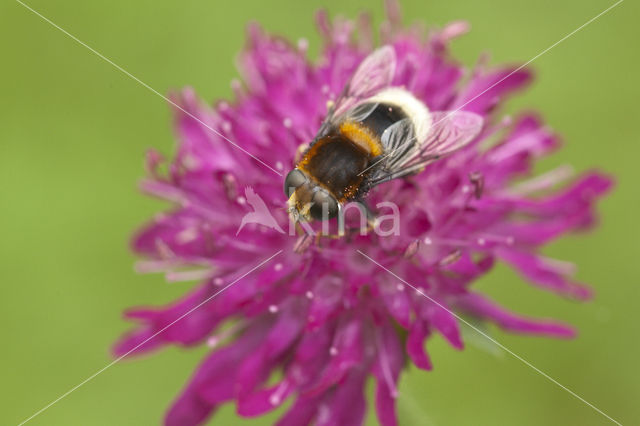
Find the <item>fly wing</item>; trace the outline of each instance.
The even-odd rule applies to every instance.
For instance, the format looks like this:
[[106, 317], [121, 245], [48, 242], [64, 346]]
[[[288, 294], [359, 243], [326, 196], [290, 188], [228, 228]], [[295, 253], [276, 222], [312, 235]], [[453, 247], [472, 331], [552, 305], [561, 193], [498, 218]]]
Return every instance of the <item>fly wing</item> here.
[[[317, 138], [323, 136], [333, 127], [338, 123], [344, 120], [347, 116], [364, 114], [366, 117], [366, 111], [358, 111], [354, 109], [362, 101], [374, 95], [381, 90], [389, 86], [394, 78], [396, 59], [394, 48], [388, 45], [377, 49], [368, 56], [362, 61], [334, 104], [330, 107], [327, 116], [319, 130]], [[367, 106], [367, 108], [372, 109], [376, 107]]]
[[394, 48], [387, 45], [376, 50], [364, 59], [355, 72], [350, 80], [345, 87], [340, 97], [336, 100], [335, 107], [335, 114], [340, 115], [346, 112], [360, 101], [372, 96], [380, 90], [389, 86], [394, 78], [396, 59]]
[[385, 149], [380, 166], [372, 175], [368, 185], [372, 186], [393, 179], [413, 174], [422, 171], [426, 165], [452, 153], [469, 144], [482, 130], [483, 122], [482, 117], [474, 113], [465, 111], [441, 111], [431, 113], [432, 124], [425, 138], [421, 141], [417, 140], [413, 126], [409, 119], [403, 119], [388, 128], [382, 135], [382, 143]]

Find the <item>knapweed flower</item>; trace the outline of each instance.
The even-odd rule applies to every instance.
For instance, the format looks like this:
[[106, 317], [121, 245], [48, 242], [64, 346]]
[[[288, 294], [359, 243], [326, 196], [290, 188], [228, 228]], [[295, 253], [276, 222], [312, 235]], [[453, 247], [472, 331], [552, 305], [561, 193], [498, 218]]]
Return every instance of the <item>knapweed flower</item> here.
[[[467, 31], [466, 23], [457, 22], [423, 36], [420, 29], [401, 30], [396, 6], [389, 3], [389, 17], [382, 27], [381, 40], [395, 49], [397, 64], [393, 85], [408, 88], [432, 110], [461, 109], [479, 114], [486, 120], [481, 134], [470, 145], [409, 178], [394, 180], [374, 188], [368, 198], [371, 205], [391, 200], [399, 207], [399, 231], [388, 236], [379, 234], [307, 237], [284, 232], [289, 225], [282, 176], [292, 168], [298, 146], [312, 140], [326, 113], [327, 102], [339, 93], [362, 59], [374, 49], [368, 19], [330, 21], [323, 12], [316, 18], [324, 43], [318, 62], [307, 59], [307, 42], [290, 43], [250, 25], [248, 46], [239, 58], [244, 84], [234, 82], [235, 100], [207, 106], [189, 89], [174, 96], [178, 150], [169, 165], [156, 151], [148, 154], [149, 177], [141, 183], [143, 191], [170, 201], [174, 207], [147, 224], [133, 239], [133, 249], [147, 258], [138, 265], [141, 270], [166, 272], [168, 280], [201, 280], [185, 297], [166, 307], [130, 309], [125, 316], [140, 324], [116, 344], [116, 355], [145, 353], [170, 345], [188, 346], [208, 344], [212, 349], [168, 411], [166, 425], [200, 425], [222, 404], [235, 400], [239, 416], [256, 416], [287, 403], [280, 425], [360, 425], [366, 413], [365, 386], [370, 377], [376, 382], [375, 405], [381, 424], [396, 425], [395, 401], [399, 375], [408, 362], [428, 371], [433, 366], [424, 345], [430, 334], [439, 333], [457, 350], [463, 347], [459, 322], [453, 312], [493, 323], [510, 332], [566, 338], [575, 334], [570, 327], [556, 322], [519, 316], [472, 289], [471, 284], [491, 269], [495, 261], [505, 262], [536, 286], [582, 300], [590, 297], [589, 289], [571, 279], [572, 267], [538, 254], [540, 247], [568, 232], [586, 229], [595, 224], [593, 205], [612, 185], [608, 178], [594, 171], [569, 181], [566, 167], [531, 179], [534, 161], [558, 148], [559, 139], [536, 114], [527, 113], [511, 118], [499, 115], [499, 107], [508, 96], [530, 83], [531, 72], [508, 67], [489, 68], [483, 60], [470, 72], [448, 55], [449, 40]], [[240, 220], [258, 209], [256, 202], [270, 211], [275, 222], [267, 226]]]

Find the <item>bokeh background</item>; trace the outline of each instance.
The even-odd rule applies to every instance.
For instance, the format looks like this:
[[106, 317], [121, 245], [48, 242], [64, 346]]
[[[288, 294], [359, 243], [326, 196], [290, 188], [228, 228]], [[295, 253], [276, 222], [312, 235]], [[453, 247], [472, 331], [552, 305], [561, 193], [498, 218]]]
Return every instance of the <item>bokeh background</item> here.
[[[2, 339], [0, 353], [0, 424], [17, 424], [110, 362], [109, 346], [126, 327], [119, 314], [124, 307], [149, 303], [162, 304], [182, 294], [192, 283], [167, 284], [160, 275], [135, 275], [127, 243], [132, 230], [166, 205], [139, 195], [135, 183], [143, 174], [143, 152], [152, 146], [170, 155], [175, 147], [167, 103], [14, 1], [0, 5], [0, 86], [0, 325]], [[589, 234], [569, 237], [547, 249], [547, 253], [579, 264], [578, 279], [592, 283], [598, 295], [592, 303], [578, 304], [532, 288], [501, 265], [476, 285], [505, 305], [528, 314], [562, 319], [579, 327], [579, 338], [568, 341], [512, 336], [492, 330], [499, 341], [625, 425], [640, 423], [640, 352], [638, 311], [640, 280], [638, 207], [640, 169], [638, 55], [638, 3], [628, 0], [532, 63], [538, 77], [532, 88], [510, 103], [508, 109], [537, 108], [566, 139], [565, 149], [539, 165], [540, 172], [565, 162], [580, 170], [597, 167], [616, 175], [618, 188], [600, 205], [602, 226]], [[369, 9], [376, 24], [383, 19], [382, 3], [335, 0], [325, 4], [292, 0], [227, 2], [150, 0], [97, 2], [29, 0], [28, 4], [162, 93], [191, 84], [207, 100], [231, 96], [230, 81], [238, 75], [233, 60], [244, 42], [245, 25], [256, 19], [269, 30], [295, 39], [307, 37], [314, 55], [320, 42], [313, 25], [313, 13], [319, 6], [350, 17]], [[429, 373], [413, 369], [401, 380], [399, 404], [400, 424], [449, 425], [610, 425], [607, 419], [521, 363], [484, 341], [470, 337], [466, 350], [457, 353], [437, 337], [429, 345], [436, 369]], [[491, 52], [492, 63], [525, 62], [609, 6], [613, 1], [489, 0], [484, 2], [403, 0], [404, 18], [440, 25], [459, 18], [472, 22], [472, 33], [454, 42], [453, 51], [470, 66], [482, 52]], [[205, 353], [206, 347], [190, 350], [168, 349], [152, 357], [123, 362], [113, 366], [31, 421], [30, 425], [151, 425], [160, 423], [165, 409]], [[270, 424], [275, 415], [259, 419], [236, 419], [233, 406], [226, 406], [210, 424]]]

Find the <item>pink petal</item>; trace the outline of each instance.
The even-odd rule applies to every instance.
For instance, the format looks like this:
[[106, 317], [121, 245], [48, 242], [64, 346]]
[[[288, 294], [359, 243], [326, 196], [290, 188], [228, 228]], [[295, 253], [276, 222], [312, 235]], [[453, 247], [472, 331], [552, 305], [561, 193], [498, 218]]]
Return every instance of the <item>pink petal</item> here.
[[410, 358], [417, 367], [426, 370], [432, 370], [432, 363], [424, 347], [424, 343], [425, 339], [429, 334], [426, 327], [422, 321], [416, 320], [411, 325], [406, 343], [406, 349]]
[[474, 293], [471, 293], [459, 299], [456, 304], [462, 309], [481, 318], [490, 319], [506, 330], [520, 333], [553, 337], [568, 338], [575, 336], [575, 331], [570, 327], [554, 320], [548, 320], [527, 318], [516, 314], [505, 309], [480, 294]]
[[496, 250], [496, 254], [503, 260], [512, 266], [526, 278], [531, 281], [537, 286], [584, 300], [589, 299], [592, 295], [591, 291], [588, 287], [571, 281], [553, 268], [551, 264], [545, 262], [541, 256], [513, 249], [501, 248]]
[[459, 96], [454, 105], [454, 109], [464, 105], [463, 109], [481, 114], [486, 114], [497, 105], [501, 98], [506, 95], [527, 85], [533, 77], [529, 71], [522, 69], [505, 68], [491, 72], [487, 74], [478, 74], [472, 78], [470, 83]]

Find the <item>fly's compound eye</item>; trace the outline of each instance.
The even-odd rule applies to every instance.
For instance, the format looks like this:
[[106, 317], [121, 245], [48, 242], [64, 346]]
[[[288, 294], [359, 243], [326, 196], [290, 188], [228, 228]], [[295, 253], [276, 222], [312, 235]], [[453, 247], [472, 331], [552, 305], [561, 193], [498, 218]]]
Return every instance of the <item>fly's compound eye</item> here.
[[293, 169], [287, 176], [285, 180], [284, 187], [284, 192], [287, 197], [291, 197], [291, 196], [296, 189], [307, 181], [306, 177], [305, 177], [304, 173], [297, 169]]
[[322, 220], [334, 218], [338, 215], [339, 207], [337, 200], [327, 192], [323, 190], [318, 190], [314, 195], [311, 202], [309, 213], [312, 218], [316, 220]]

